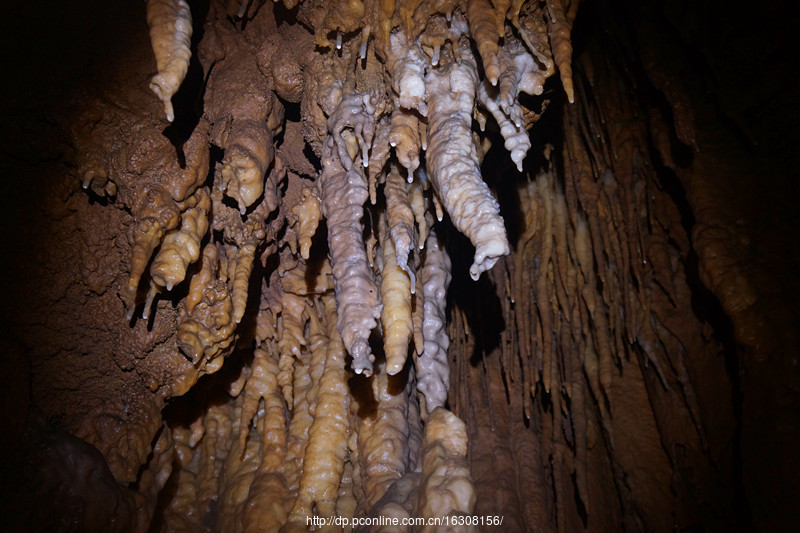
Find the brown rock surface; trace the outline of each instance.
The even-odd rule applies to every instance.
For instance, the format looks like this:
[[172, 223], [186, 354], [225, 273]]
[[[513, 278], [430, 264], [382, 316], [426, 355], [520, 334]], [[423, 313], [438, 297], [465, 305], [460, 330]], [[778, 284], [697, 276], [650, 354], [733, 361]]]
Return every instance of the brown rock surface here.
[[[313, 0], [276, 2], [191, 1], [193, 28], [189, 70], [173, 99], [171, 124], [148, 84], [157, 71], [143, 3], [8, 2], [0, 10], [5, 83], [0, 91], [0, 188], [4, 274], [0, 320], [3, 530], [21, 531], [305, 531], [311, 517], [449, 517], [454, 528], [363, 526], [364, 531], [495, 531], [485, 517], [500, 516], [506, 531], [794, 530], [800, 401], [800, 243], [793, 225], [798, 203], [797, 92], [793, 23], [781, 5], [758, 7], [759, 24], [749, 18], [753, 5], [615, 2], [572, 2]], [[483, 232], [503, 233], [490, 258], [469, 275], [475, 249], [456, 227], [481, 247]], [[460, 164], [470, 168], [470, 192], [457, 184]]]

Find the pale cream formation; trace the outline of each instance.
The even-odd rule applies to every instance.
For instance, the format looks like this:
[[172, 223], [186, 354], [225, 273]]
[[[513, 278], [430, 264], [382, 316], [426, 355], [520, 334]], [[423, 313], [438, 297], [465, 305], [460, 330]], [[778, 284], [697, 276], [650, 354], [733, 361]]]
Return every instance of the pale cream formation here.
[[443, 54], [449, 53], [447, 42], [457, 43], [461, 35], [468, 36], [470, 33], [466, 18], [463, 14], [463, 7], [456, 9], [460, 0], [424, 0], [414, 17], [415, 25], [411, 34], [419, 43], [424, 53], [430, 57], [430, 64], [434, 67], [439, 66], [441, 61], [446, 60]]
[[408, 184], [408, 195], [409, 201], [417, 226], [417, 237], [416, 241], [420, 250], [423, 249], [428, 235], [428, 224], [425, 215], [427, 208], [427, 202], [424, 196], [422, 180], [416, 180]]
[[328, 240], [338, 305], [338, 327], [347, 350], [353, 358], [352, 365], [355, 372], [370, 375], [374, 359], [369, 346], [370, 331], [376, 327], [381, 311], [378, 289], [375, 283], [364, 246], [362, 217], [364, 212], [363, 205], [368, 196], [368, 187], [361, 169], [352, 162], [360, 148], [364, 148], [374, 131], [374, 121], [369, 120], [368, 96], [355, 94], [345, 98], [336, 113], [330, 120], [331, 135], [325, 140], [322, 159], [323, 170], [318, 179], [322, 208], [328, 224]]
[[237, 324], [233, 317], [234, 304], [228, 284], [227, 260], [221, 260], [216, 243], [210, 243], [204, 248], [200, 271], [192, 277], [185, 304], [180, 314], [177, 334], [179, 347], [196, 365], [200, 365], [202, 370], [208, 373], [214, 372], [221, 366], [224, 356], [232, 345]]
[[409, 177], [413, 177], [414, 171], [419, 167], [420, 161], [420, 122], [418, 117], [412, 112], [396, 107], [392, 114], [391, 119], [392, 127], [389, 139], [391, 145], [395, 150], [395, 154], [401, 165], [407, 169]]
[[248, 296], [248, 288], [253, 265], [256, 248], [256, 244], [253, 241], [245, 243], [242, 247], [231, 246], [227, 247], [228, 260], [229, 264], [229, 272], [232, 276], [231, 287], [233, 308], [232, 309], [232, 317], [235, 323], [239, 324], [243, 318], [246, 307]]
[[417, 379], [417, 387], [421, 397], [420, 405], [423, 415], [430, 413], [437, 407], [444, 406], [449, 388], [450, 372], [447, 355], [449, 339], [446, 329], [446, 303], [447, 289], [451, 280], [451, 263], [449, 257], [435, 231], [432, 229], [427, 240], [424, 263], [420, 276], [422, 283], [422, 292], [424, 297], [422, 330], [424, 341], [424, 351], [415, 360]]
[[[470, 515], [474, 509], [476, 497], [466, 456], [468, 439], [465, 424], [454, 414], [442, 407], [437, 407], [427, 418], [421, 452], [422, 464], [422, 477], [415, 515], [422, 517], [436, 517], [460, 515]], [[419, 528], [419, 532], [428, 532], [453, 530], [469, 532], [478, 530], [473, 526], [462, 526], [455, 528], [439, 527], [426, 525]]]
[[181, 228], [167, 232], [161, 244], [161, 248], [151, 264], [150, 274], [154, 283], [171, 291], [174, 286], [182, 282], [186, 274], [187, 267], [199, 259], [201, 250], [201, 242], [209, 227], [208, 214], [211, 204], [210, 197], [206, 188], [201, 188], [191, 198], [195, 204], [181, 214]]
[[384, 349], [386, 356], [386, 372], [391, 375], [396, 374], [402, 370], [405, 364], [412, 332], [411, 301], [412, 282], [407, 273], [398, 266], [394, 245], [385, 226], [381, 223], [380, 232], [383, 266], [381, 273], [381, 298], [383, 302], [383, 311], [381, 316], [384, 338]]
[[[209, 163], [208, 148], [208, 123], [200, 121], [192, 134], [182, 147], [185, 158], [183, 168], [175, 154], [175, 149], [167, 139], [150, 131], [141, 144], [116, 144], [110, 163], [111, 177], [119, 182], [119, 196], [130, 209], [134, 216], [130, 270], [130, 275], [122, 294], [127, 310], [127, 319], [131, 319], [137, 303], [138, 287], [152, 255], [166, 234], [173, 233], [181, 222], [182, 214], [202, 202], [201, 193], [195, 194], [207, 176]], [[151, 280], [151, 286], [143, 314], [147, 318], [152, 300], [156, 293], [156, 284]], [[196, 233], [197, 241], [201, 241], [206, 230]], [[202, 210], [187, 216], [192, 219], [201, 214]], [[175, 263], [175, 276], [181, 268], [179, 263]], [[191, 258], [192, 252], [186, 250], [186, 257]], [[197, 224], [202, 226], [204, 221], [197, 219]], [[199, 225], [193, 232], [202, 229]]]
[[418, 497], [418, 489], [420, 481], [420, 472], [408, 472], [392, 484], [381, 499], [376, 504], [369, 516], [375, 517], [380, 516], [397, 519], [398, 525], [387, 524], [383, 526], [377, 526], [372, 528], [373, 533], [408, 533], [412, 530], [410, 525], [400, 525], [404, 519], [412, 518]]
[[131, 320], [136, 306], [136, 299], [139, 283], [154, 251], [165, 233], [177, 227], [180, 220], [180, 213], [176, 204], [165, 190], [157, 187], [147, 189], [140, 207], [136, 212], [136, 219], [133, 231], [133, 244], [131, 254], [130, 276], [123, 290], [123, 296], [127, 309], [126, 319]]
[[301, 112], [303, 116], [303, 134], [306, 140], [310, 144], [317, 154], [321, 153], [322, 144], [328, 133], [327, 118], [335, 113], [342, 100], [345, 75], [344, 67], [339, 57], [335, 54], [314, 54], [304, 70], [304, 96], [301, 101]]
[[[433, 203], [435, 216], [437, 221], [441, 222], [444, 217], [444, 211], [440, 200], [438, 196], [435, 191], [434, 191], [431, 197]], [[481, 157], [478, 157], [479, 162]], [[477, 152], [477, 146], [476, 149]]]
[[[184, 147], [187, 168], [179, 169], [173, 146], [155, 128], [136, 148], [110, 152], [112, 164], [89, 160], [82, 175], [97, 193], [115, 192], [133, 215], [131, 274], [121, 293], [131, 313], [152, 253], [161, 246], [151, 266], [151, 300], [160, 289], [173, 290], [188, 277], [188, 294], [177, 306], [177, 346], [191, 361], [171, 389], [187, 393], [199, 376], [220, 370], [227, 355], [236, 352], [216, 378], [199, 411], [171, 424], [174, 444], [165, 431], [154, 452], [154, 487], [161, 488], [169, 474], [169, 450], [175, 450], [175, 491], [164, 514], [164, 530], [230, 530], [306, 531], [308, 516], [452, 516], [474, 512], [475, 494], [466, 457], [467, 435], [463, 421], [443, 407], [448, 401], [456, 413], [470, 413], [461, 383], [470, 363], [453, 358], [453, 391], [448, 348], [470, 329], [464, 320], [447, 329], [447, 296], [452, 266], [441, 237], [449, 232], [445, 214], [476, 248], [469, 275], [476, 280], [510, 250], [497, 200], [481, 177], [480, 163], [490, 144], [487, 135], [472, 131], [473, 112], [482, 132], [489, 113], [495, 118], [513, 162], [520, 169], [530, 145], [527, 129], [538, 115], [520, 105], [520, 92], [542, 95], [544, 80], [555, 71], [547, 31], [570, 99], [569, 30], [577, 3], [473, 0], [336, 0], [306, 0], [295, 12], [273, 11], [272, 3], [238, 3], [210, 7], [199, 59], [208, 77], [202, 119]], [[532, 392], [540, 378], [546, 393], [579, 402], [571, 382], [561, 385], [557, 298], [564, 292], [581, 294], [581, 305], [560, 304], [567, 320], [584, 324], [583, 335], [598, 337], [575, 367], [586, 375], [594, 395], [610, 393], [614, 342], [589, 330], [588, 322], [616, 332], [603, 295], [593, 287], [606, 284], [605, 272], [594, 268], [599, 244], [591, 218], [567, 218], [566, 197], [555, 193], [556, 183], [542, 178], [519, 194], [535, 215], [525, 221], [525, 238], [540, 240], [519, 257], [547, 258], [535, 273], [528, 265], [504, 261], [491, 280], [508, 295], [527, 287], [543, 295], [520, 316], [519, 335], [541, 336], [538, 358], [525, 353], [523, 373], [504, 360], [507, 377]], [[160, 73], [152, 81], [172, 120], [171, 100], [188, 66], [191, 21], [185, 0], [150, 0], [147, 13]], [[311, 243], [324, 215], [329, 255]], [[206, 184], [211, 146], [219, 149], [212, 185]], [[280, 98], [300, 105], [300, 117], [285, 117]], [[247, 294], [257, 290], [258, 315], [252, 324]], [[369, 340], [384, 344], [385, 360], [372, 354]], [[585, 474], [578, 467], [577, 484], [585, 506]], [[575, 441], [586, 441], [586, 424], [576, 424]], [[517, 340], [501, 337], [503, 358]], [[312, 50], [293, 50], [286, 42], [310, 45]], [[95, 139], [116, 137], [98, 128]], [[406, 364], [412, 338], [414, 365]], [[482, 71], [471, 51], [474, 44], [480, 56]], [[171, 52], [164, 42], [181, 44]]]
[[408, 392], [400, 376], [390, 376], [380, 368], [370, 379], [372, 397], [376, 403], [373, 413], [369, 416], [361, 417], [361, 422], [358, 432], [358, 447], [361, 479], [365, 497], [365, 509], [372, 509], [393, 483], [406, 473], [409, 467]]
[[513, 35], [509, 32], [506, 37], [506, 45], [502, 56], [503, 60], [504, 71], [500, 81], [500, 104], [505, 113], [511, 115], [511, 106], [519, 105], [517, 101], [518, 96], [522, 92], [532, 95], [541, 95], [544, 91], [544, 84], [547, 78], [553, 74], [552, 60], [547, 56], [540, 57], [531, 55]]
[[310, 354], [310, 363], [298, 364], [294, 370], [293, 383], [293, 396], [292, 415], [288, 427], [285, 462], [286, 482], [291, 494], [296, 494], [298, 490], [308, 442], [309, 429], [313, 421], [313, 414], [316, 408], [316, 400], [320, 378], [325, 367], [328, 340], [326, 327], [320, 320], [315, 313], [311, 313], [309, 324], [309, 339], [308, 346]]
[[377, 122], [375, 135], [372, 141], [372, 146], [369, 153], [368, 164], [368, 179], [370, 203], [375, 206], [377, 200], [377, 184], [379, 179], [383, 180], [384, 174], [384, 169], [390, 156], [390, 141], [391, 121], [389, 116], [385, 116]]
[[240, 212], [244, 215], [247, 208], [255, 202], [264, 191], [264, 181], [266, 172], [274, 157], [274, 150], [272, 142], [272, 132], [263, 120], [240, 120], [233, 121], [229, 137], [229, 141], [223, 161], [222, 174], [224, 187], [228, 196], [237, 201]]
[[396, 253], [396, 264], [408, 274], [411, 280], [411, 292], [414, 292], [414, 281], [415, 277], [413, 269], [409, 265], [409, 255], [413, 250], [415, 246], [414, 214], [409, 199], [408, 187], [398, 171], [396, 166], [392, 165], [386, 177], [384, 188], [384, 195], [386, 199], [389, 231]]
[[475, 62], [469, 49], [468, 41], [463, 40], [458, 48], [460, 63], [454, 62], [438, 71], [430, 71], [426, 78], [426, 85], [429, 96], [429, 131], [428, 164], [429, 176], [444, 206], [456, 227], [470, 239], [476, 248], [474, 261], [470, 269], [470, 276], [476, 281], [483, 271], [490, 269], [500, 257], [510, 252], [503, 220], [499, 213], [498, 203], [481, 177], [477, 153], [472, 139], [471, 128], [474, 97], [478, 82]]
[[518, 171], [522, 172], [522, 163], [531, 145], [530, 139], [526, 130], [521, 108], [517, 105], [512, 108], [512, 116], [507, 116], [500, 107], [496, 97], [491, 96], [487, 87], [482, 82], [478, 89], [478, 98], [480, 102], [492, 115], [500, 128], [500, 132], [504, 139], [504, 145], [510, 154], [512, 160], [517, 167]]
[[[245, 531], [277, 531], [286, 521], [288, 513], [285, 505], [289, 495], [284, 472], [284, 464], [286, 453], [286, 408], [275, 377], [278, 370], [274, 357], [267, 351], [257, 347], [255, 351], [251, 375], [246, 384], [239, 430], [240, 449], [244, 449], [245, 440], [250, 432], [251, 423], [256, 416], [263, 417], [263, 428], [261, 434], [261, 461], [255, 473], [244, 504], [244, 519]], [[264, 402], [263, 411], [257, 409], [262, 398]]]
[[355, 92], [342, 98], [334, 113], [328, 118], [328, 126], [329, 136], [333, 139], [341, 165], [347, 170], [351, 170], [356, 161], [360, 157], [361, 167], [368, 168], [370, 164], [369, 153], [376, 135], [377, 127], [376, 116], [378, 112], [376, 105], [380, 99], [368, 93], [359, 93]]
[[509, 32], [505, 38], [505, 46], [497, 53], [502, 69], [497, 89], [484, 82], [479, 84], [477, 96], [479, 101], [494, 117], [505, 141], [504, 146], [510, 153], [512, 161], [516, 164], [518, 170], [522, 172], [522, 162], [531, 146], [531, 142], [526, 127], [524, 111], [517, 98], [521, 92], [539, 96], [543, 91], [543, 84], [549, 72], [539, 70], [536, 62], [519, 41]]
[[155, 56], [158, 72], [151, 80], [150, 89], [163, 101], [167, 120], [171, 122], [175, 119], [171, 98], [177, 92], [188, 70], [191, 53], [192, 20], [189, 6], [185, 0], [147, 0], [147, 20], [150, 30], [151, 45]]
[[477, 151], [478, 159], [481, 164], [492, 145], [491, 140], [487, 137], [481, 138], [477, 133], [473, 131], [473, 139], [476, 151]]
[[306, 299], [290, 292], [284, 292], [281, 298], [282, 308], [278, 324], [278, 347], [280, 354], [278, 381], [283, 391], [287, 404], [291, 405], [293, 401], [292, 396], [292, 378], [295, 358], [299, 358], [302, 348], [306, 343], [304, 333], [305, 320], [304, 315]]
[[427, 116], [425, 73], [426, 61], [416, 42], [408, 42], [407, 38], [403, 32], [396, 32], [390, 36], [390, 47], [386, 67], [390, 74], [398, 108], [415, 109], [423, 116]]
[[324, 372], [319, 382], [318, 393], [314, 420], [309, 430], [308, 440], [298, 494], [289, 517], [289, 521], [305, 526], [307, 517], [316, 515], [326, 517], [333, 516], [336, 512], [336, 503], [348, 448], [348, 410], [349, 398], [345, 365], [345, 349], [335, 323], [331, 322], [328, 328], [328, 342], [325, 360]]
[[[313, 27], [317, 29], [314, 36], [319, 47], [334, 47], [338, 50], [342, 48], [342, 34], [350, 32], [361, 28], [364, 22], [365, 6], [363, 0], [333, 0], [329, 2], [321, 2], [317, 5], [326, 6], [328, 10], [318, 9], [312, 16]], [[332, 44], [327, 37], [332, 32], [336, 32], [336, 40]]]
[[308, 260], [313, 238], [317, 229], [321, 215], [319, 202], [314, 193], [308, 187], [304, 187], [301, 192], [303, 200], [292, 209], [293, 214], [297, 217], [299, 226], [297, 231], [300, 248], [300, 254], [303, 259]]
[[413, 336], [415, 352], [417, 356], [422, 355], [424, 350], [423, 322], [424, 302], [421, 276], [416, 276], [416, 285], [412, 300], [412, 316]]

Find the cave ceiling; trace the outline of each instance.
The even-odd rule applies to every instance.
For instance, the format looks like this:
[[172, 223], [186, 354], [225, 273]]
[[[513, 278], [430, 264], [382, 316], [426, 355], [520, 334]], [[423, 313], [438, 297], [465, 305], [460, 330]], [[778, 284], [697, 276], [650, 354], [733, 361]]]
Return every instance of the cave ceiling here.
[[[547, 0], [150, 0], [143, 2], [11, 2], [0, 8], [5, 83], [0, 94], [4, 271], [2, 298], [4, 525], [15, 531], [307, 531], [314, 519], [361, 518], [363, 531], [552, 531], [792, 530], [796, 525], [800, 390], [798, 198], [796, 22], [784, 4]], [[394, 526], [388, 520], [445, 518], [448, 525]]]

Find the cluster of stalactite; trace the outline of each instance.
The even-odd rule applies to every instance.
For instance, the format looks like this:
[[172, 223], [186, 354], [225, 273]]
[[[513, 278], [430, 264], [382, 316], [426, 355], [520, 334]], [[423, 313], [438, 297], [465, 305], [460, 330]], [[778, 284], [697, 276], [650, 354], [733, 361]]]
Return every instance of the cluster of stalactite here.
[[[217, 21], [232, 14], [214, 3], [197, 56], [208, 74], [203, 117], [173, 159], [165, 153], [173, 148], [163, 139], [120, 148], [96, 122], [83, 125], [107, 144], [111, 161], [82, 161], [84, 185], [112, 196], [119, 195], [135, 217], [130, 277], [123, 295], [130, 320], [140, 303], [139, 286], [149, 264], [149, 282], [142, 318], [148, 319], [154, 298], [185, 280], [188, 267], [202, 258], [200, 272], [193, 276], [179, 323], [180, 346], [202, 373], [217, 371], [231, 346], [246, 306], [249, 279], [256, 252], [280, 242], [274, 241], [288, 210], [269, 229], [265, 221], [279, 206], [296, 199], [282, 196], [278, 190], [292, 164], [275, 155], [275, 137], [284, 132], [284, 101], [301, 103], [302, 135], [322, 161], [322, 172], [304, 195], [304, 209], [295, 213], [305, 244], [301, 255], [305, 261], [320, 214], [307, 210], [315, 201], [326, 221], [340, 332], [355, 372], [370, 375], [375, 360], [368, 339], [383, 321], [391, 372], [400, 371], [411, 326], [410, 308], [418, 274], [425, 270], [423, 257], [431, 221], [426, 219], [430, 205], [441, 222], [444, 212], [476, 248], [470, 274], [475, 280], [510, 250], [496, 199], [481, 178], [480, 161], [488, 146], [486, 138], [472, 133], [473, 114], [484, 128], [489, 113], [495, 118], [518, 170], [530, 146], [527, 130], [538, 115], [520, 105], [519, 94], [541, 95], [544, 81], [559, 67], [566, 92], [572, 97], [569, 33], [578, 3], [498, 3], [477, 0], [463, 3], [401, 5], [323, 2], [302, 3], [297, 18], [314, 29], [313, 36], [296, 24], [277, 26], [269, 8], [242, 2], [235, 17], [258, 29], [247, 33]], [[150, 86], [166, 105], [167, 121], [175, 120], [171, 101], [190, 63], [191, 12], [184, 0], [147, 2], [148, 20], [158, 71]], [[213, 170], [214, 184], [206, 184], [209, 142], [225, 153]], [[222, 234], [202, 249], [202, 241], [211, 230]], [[288, 34], [298, 40], [299, 49], [287, 50]], [[286, 36], [279, 54], [274, 54], [278, 36]], [[156, 165], [156, 159], [170, 160], [172, 168]], [[363, 240], [365, 227], [377, 245]], [[342, 37], [359, 29], [360, 39]], [[312, 54], [314, 43], [326, 51]], [[394, 259], [381, 251], [393, 247]], [[364, 212], [367, 197], [374, 207]], [[440, 286], [445, 278], [431, 274]], [[240, 219], [227, 200], [236, 204]]]
[[[172, 102], [192, 62], [192, 13], [184, 0], [149, 0], [146, 13], [158, 72], [149, 85], [163, 103], [167, 120], [189, 135], [164, 136], [162, 118], [110, 101], [98, 102], [74, 127], [82, 187], [123, 205], [132, 215], [130, 273], [120, 292], [129, 320], [159, 320], [159, 310], [176, 302], [176, 344], [187, 360], [173, 368], [167, 396], [193, 395], [199, 377], [219, 372], [236, 352], [240, 373], [221, 391], [196, 399], [196, 409], [163, 427], [157, 452], [147, 469], [150, 491], [163, 489], [156, 518], [166, 530], [307, 530], [309, 516], [437, 517], [472, 514], [475, 504], [465, 423], [446, 407], [450, 385], [446, 304], [453, 267], [441, 234], [445, 214], [476, 248], [469, 274], [475, 281], [511, 250], [497, 200], [481, 176], [480, 162], [490, 146], [489, 135], [473, 131], [473, 119], [484, 129], [492, 116], [517, 170], [531, 147], [528, 130], [540, 115], [522, 105], [519, 94], [542, 95], [545, 80], [559, 70], [566, 91], [572, 100], [570, 29], [578, 2], [363, 2], [306, 1], [297, 7], [296, 20], [264, 2], [211, 3], [195, 53], [204, 73], [202, 115], [195, 118]], [[144, 459], [151, 448], [143, 441], [130, 457]], [[140, 526], [155, 508], [143, 505], [136, 518]], [[286, 119], [287, 105], [300, 110], [300, 121]], [[110, 466], [115, 473], [128, 467], [122, 457]], [[103, 442], [103, 435], [83, 434], [89, 442]]]
[[[284, 302], [282, 310], [269, 289], [265, 290], [256, 327], [258, 348], [237, 375], [196, 396], [188, 411], [175, 414], [172, 431], [178, 458], [177, 476], [172, 481], [175, 491], [162, 510], [167, 530], [195, 530], [205, 524], [222, 531], [308, 531], [310, 516], [354, 516], [431, 517], [471, 512], [474, 498], [466, 457], [467, 438], [465, 426], [455, 415], [440, 407], [429, 413], [423, 430], [413, 381], [408, 375], [379, 372], [353, 386], [345, 362], [346, 351], [336, 325], [336, 298], [323, 282], [311, 293], [296, 294], [303, 276], [291, 271], [283, 277], [276, 273], [272, 279]], [[287, 354], [297, 362], [289, 367], [282, 366]], [[278, 311], [282, 318], [275, 325], [273, 311]]]
[[[635, 100], [611, 82], [613, 66], [596, 72], [597, 58], [588, 59], [572, 74], [570, 33], [578, 1], [328, 2], [287, 0], [279, 21], [270, 2], [211, 3], [195, 53], [204, 73], [203, 110], [186, 139], [171, 143], [162, 133], [162, 119], [106, 102], [77, 123], [78, 157], [84, 187], [124, 205], [132, 215], [130, 277], [120, 291], [130, 320], [154, 318], [174, 300], [176, 344], [187, 360], [172, 370], [169, 397], [187, 394], [193, 401], [164, 426], [148, 470], [147, 491], [160, 493], [158, 507], [142, 506], [137, 519], [140, 526], [154, 515], [165, 530], [303, 531], [310, 516], [431, 517], [464, 514], [502, 515], [509, 531], [625, 524], [629, 529], [659, 529], [664, 515], [691, 524], [692, 504], [666, 495], [687, 493], [697, 477], [716, 479], [706, 455], [719, 451], [708, 442], [687, 353], [713, 358], [719, 348], [692, 315], [691, 296], [682, 264], [690, 248], [678, 212], [650, 164], [650, 143], [667, 143], [663, 120], [640, 121]], [[184, 0], [149, 0], [147, 17], [158, 71], [150, 86], [164, 104], [168, 122], [186, 120], [172, 102], [191, 61], [192, 16]], [[535, 147], [548, 161], [533, 173], [518, 174], [531, 147], [530, 132], [546, 104], [520, 94], [539, 96], [557, 68], [568, 100], [562, 145]], [[501, 215], [497, 199], [481, 176], [481, 161], [498, 136], [512, 161], [505, 180], [519, 206]], [[458, 230], [475, 246], [471, 266], [451, 260], [448, 235]], [[447, 303], [452, 280], [476, 284], [477, 301]], [[486, 348], [493, 322], [477, 316], [488, 309], [499, 311], [498, 346]], [[227, 367], [234, 373], [210, 388], [197, 379]], [[131, 457], [146, 458], [151, 449], [145, 438]], [[301, 117], [288, 119], [290, 105]]]
[[[640, 106], [632, 79], [617, 65], [586, 55], [576, 67], [576, 103], [565, 110], [563, 144], [548, 153], [540, 171], [517, 186], [519, 212], [514, 253], [498, 264], [477, 296], [454, 304], [449, 329], [454, 353], [471, 355], [452, 358], [453, 374], [450, 406], [469, 422], [469, 441], [483, 443], [471, 449], [469, 457], [476, 488], [478, 514], [497, 510], [511, 518], [511, 530], [614, 530], [622, 524], [629, 530], [662, 530], [664, 515], [683, 525], [704, 523], [724, 528], [729, 510], [714, 463], [726, 460], [728, 436], [714, 435], [720, 422], [711, 411], [712, 396], [700, 397], [694, 386], [723, 350], [707, 324], [696, 320], [686, 258], [691, 248], [677, 207], [654, 164], [653, 151], [671, 154], [670, 125], [660, 113]], [[512, 480], [499, 491], [490, 481], [498, 478]], [[715, 519], [703, 514], [700, 507], [714, 508]], [[486, 321], [486, 312], [501, 319]]]

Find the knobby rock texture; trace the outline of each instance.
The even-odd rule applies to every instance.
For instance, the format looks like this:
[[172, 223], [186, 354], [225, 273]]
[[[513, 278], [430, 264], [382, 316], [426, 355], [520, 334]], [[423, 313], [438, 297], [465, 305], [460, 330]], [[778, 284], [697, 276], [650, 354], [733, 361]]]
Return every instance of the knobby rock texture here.
[[[2, 246], [6, 279], [2, 289], [2, 528], [14, 531], [308, 531], [311, 518], [362, 517], [376, 522], [346, 531], [494, 531], [478, 517], [502, 516], [504, 531], [788, 531], [800, 528], [796, 514], [800, 399], [800, 243], [793, 222], [800, 197], [795, 27], [789, 4], [605, 0], [158, 0], [96, 3], [80, 0], [71, 3], [9, 2], [0, 8], [6, 82], [2, 87]], [[449, 525], [387, 525], [386, 519], [450, 517]]]

